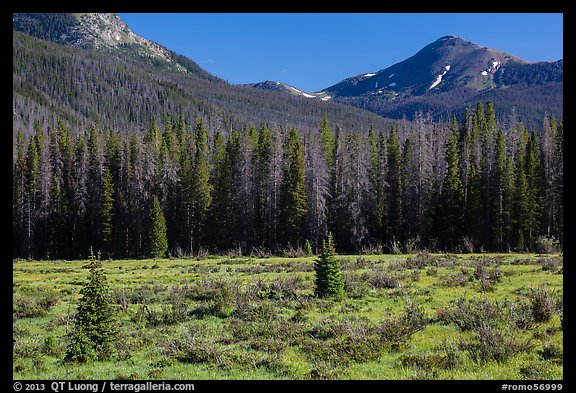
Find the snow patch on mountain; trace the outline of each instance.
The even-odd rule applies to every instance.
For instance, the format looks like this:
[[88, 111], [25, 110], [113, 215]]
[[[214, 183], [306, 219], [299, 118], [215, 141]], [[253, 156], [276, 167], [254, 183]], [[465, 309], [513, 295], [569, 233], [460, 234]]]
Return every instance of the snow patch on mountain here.
[[450, 70], [451, 66], [449, 65], [448, 65], [444, 67], [445, 69], [445, 70], [442, 74], [438, 75], [437, 79], [435, 81], [430, 87], [429, 89], [431, 89], [435, 87], [442, 81], [442, 77]]

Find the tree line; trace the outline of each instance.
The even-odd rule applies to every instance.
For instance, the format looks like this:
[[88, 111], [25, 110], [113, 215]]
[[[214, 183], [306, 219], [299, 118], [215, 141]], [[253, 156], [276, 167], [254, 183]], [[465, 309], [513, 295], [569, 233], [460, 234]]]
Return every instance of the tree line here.
[[546, 115], [540, 128], [528, 130], [521, 122], [503, 129], [498, 126], [492, 102], [479, 103], [459, 120], [436, 122], [419, 112], [412, 123], [396, 123], [386, 130], [345, 131], [332, 128], [327, 115], [316, 130], [301, 134], [296, 128], [272, 129], [265, 124], [226, 131], [209, 129], [199, 117], [187, 120], [182, 116], [154, 121], [146, 132], [103, 130], [94, 126], [75, 133], [60, 120], [44, 128], [36, 122], [34, 134], [27, 138], [19, 131], [14, 145], [13, 184], [13, 254], [15, 258], [85, 258], [91, 246], [105, 257], [124, 258], [165, 254], [175, 256], [235, 251], [244, 254], [264, 251], [271, 254], [302, 248], [307, 241], [317, 253], [330, 231], [338, 252], [398, 252], [424, 248], [437, 251], [535, 251], [541, 239], [563, 243], [563, 122]]

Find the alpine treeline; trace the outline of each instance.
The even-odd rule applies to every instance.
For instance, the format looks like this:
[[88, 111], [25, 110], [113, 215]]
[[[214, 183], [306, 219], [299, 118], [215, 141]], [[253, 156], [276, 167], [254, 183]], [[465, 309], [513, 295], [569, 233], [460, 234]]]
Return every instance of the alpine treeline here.
[[478, 103], [475, 109], [466, 112], [462, 119], [439, 123], [420, 113], [410, 125], [401, 122], [387, 130], [333, 131], [326, 116], [317, 130], [302, 134], [295, 128], [284, 130], [253, 126], [227, 131], [207, 129], [202, 120], [165, 117], [161, 122], [153, 120], [147, 132], [119, 132], [92, 127], [87, 130], [70, 130], [61, 120], [44, 128], [36, 123], [34, 135], [27, 139], [21, 131], [16, 137], [13, 171], [13, 254], [15, 258], [85, 258], [91, 247], [107, 258], [195, 255], [199, 253], [262, 252], [277, 254], [302, 248], [307, 241], [317, 253], [330, 231], [338, 252], [398, 252], [425, 248], [436, 251], [536, 251], [541, 239], [563, 243], [563, 122], [546, 115], [540, 129], [529, 130], [520, 122], [503, 129], [498, 127], [492, 102]]

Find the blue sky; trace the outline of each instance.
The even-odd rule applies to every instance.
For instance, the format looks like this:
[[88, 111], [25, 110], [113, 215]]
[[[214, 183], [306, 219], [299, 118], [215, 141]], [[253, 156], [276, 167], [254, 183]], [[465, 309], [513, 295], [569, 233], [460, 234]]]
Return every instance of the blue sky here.
[[409, 57], [426, 45], [445, 35], [454, 35], [483, 46], [504, 51], [530, 61], [555, 61], [563, 58], [563, 15], [558, 13], [495, 13], [401, 14], [397, 13], [387, 14], [334, 13], [330, 14], [264, 14], [224, 14], [153, 14], [119, 13], [120, 17], [139, 35], [157, 42], [178, 53], [187, 56], [209, 72], [234, 84], [271, 80], [285, 82], [307, 92], [318, 91], [351, 76], [381, 70]]

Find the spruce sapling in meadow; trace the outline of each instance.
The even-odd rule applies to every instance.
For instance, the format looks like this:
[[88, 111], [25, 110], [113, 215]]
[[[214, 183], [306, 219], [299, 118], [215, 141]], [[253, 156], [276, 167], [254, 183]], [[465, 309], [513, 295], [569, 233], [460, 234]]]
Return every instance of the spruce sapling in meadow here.
[[79, 301], [75, 318], [75, 329], [72, 335], [72, 339], [68, 346], [65, 360], [67, 361], [83, 363], [92, 360], [106, 359], [110, 356], [116, 333], [114, 325], [114, 315], [113, 305], [109, 293], [109, 287], [98, 255], [97, 259], [91, 248], [88, 266], [89, 270], [88, 279], [80, 292], [81, 297]]
[[304, 250], [307, 256], [313, 256], [314, 254], [310, 241], [307, 239], [304, 246]]
[[344, 294], [344, 282], [342, 273], [340, 263], [335, 257], [335, 249], [332, 237], [332, 233], [330, 232], [327, 240], [323, 240], [323, 246], [319, 257], [314, 264], [314, 269], [316, 276], [315, 282], [316, 286], [315, 290], [315, 294], [320, 297], [328, 297], [341, 298]]

